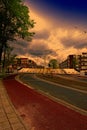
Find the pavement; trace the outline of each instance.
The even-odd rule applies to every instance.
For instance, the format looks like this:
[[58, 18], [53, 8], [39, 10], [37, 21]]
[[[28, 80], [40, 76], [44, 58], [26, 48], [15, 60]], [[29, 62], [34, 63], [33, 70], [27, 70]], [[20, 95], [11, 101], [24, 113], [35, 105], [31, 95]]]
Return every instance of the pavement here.
[[0, 80], [0, 130], [29, 130], [29, 128], [27, 128], [27, 127], [18, 113], [14, 107], [10, 99], [9, 98], [5, 88], [1, 79]]

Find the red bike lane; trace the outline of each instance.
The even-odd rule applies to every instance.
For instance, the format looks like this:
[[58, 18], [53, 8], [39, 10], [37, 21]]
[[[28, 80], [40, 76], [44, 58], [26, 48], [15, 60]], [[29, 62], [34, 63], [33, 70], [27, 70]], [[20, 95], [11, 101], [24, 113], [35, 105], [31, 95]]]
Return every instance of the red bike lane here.
[[9, 77], [4, 79], [3, 82], [9, 96], [13, 104], [20, 114], [26, 123], [29, 124], [31, 130], [87, 130], [87, 115], [83, 115], [75, 111], [70, 109], [65, 106], [55, 102], [47, 97], [32, 89], [27, 87], [24, 85], [20, 83], [13, 78], [16, 76], [9, 76]]

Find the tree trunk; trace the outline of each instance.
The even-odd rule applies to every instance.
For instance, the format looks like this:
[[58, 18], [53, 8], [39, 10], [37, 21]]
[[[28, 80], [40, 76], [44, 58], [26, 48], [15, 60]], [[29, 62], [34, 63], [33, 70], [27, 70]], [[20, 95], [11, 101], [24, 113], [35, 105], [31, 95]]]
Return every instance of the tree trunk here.
[[3, 50], [4, 49], [0, 48], [0, 66], [1, 64], [2, 58], [2, 54]]
[[2, 54], [3, 50], [4, 49], [0, 48], [0, 73], [2, 73]]
[[6, 59], [6, 48], [4, 48], [4, 52], [3, 61], [3, 67], [2, 65], [3, 69], [5, 69], [5, 65]]

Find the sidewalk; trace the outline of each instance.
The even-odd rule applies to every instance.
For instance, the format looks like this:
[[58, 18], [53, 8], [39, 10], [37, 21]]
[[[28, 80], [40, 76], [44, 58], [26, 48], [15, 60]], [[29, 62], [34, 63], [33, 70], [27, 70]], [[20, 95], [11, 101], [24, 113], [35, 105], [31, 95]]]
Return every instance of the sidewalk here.
[[4, 87], [2, 82], [0, 78], [0, 130], [28, 130], [30, 129], [26, 127], [21, 118], [18, 114], [11, 102]]

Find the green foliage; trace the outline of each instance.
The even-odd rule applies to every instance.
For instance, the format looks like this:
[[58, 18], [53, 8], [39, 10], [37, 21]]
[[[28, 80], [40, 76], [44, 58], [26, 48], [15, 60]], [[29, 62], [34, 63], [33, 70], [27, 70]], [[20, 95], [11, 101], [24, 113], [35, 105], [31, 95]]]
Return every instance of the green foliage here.
[[[2, 29], [1, 31], [3, 31], [0, 34], [2, 34], [3, 37], [3, 34], [5, 38], [6, 36], [6, 40], [10, 40], [14, 38], [16, 37], [14, 36], [18, 36], [24, 38], [27, 36], [31, 36], [30, 37], [34, 34], [32, 33], [30, 33], [29, 30], [30, 28], [34, 27], [34, 22], [32, 19], [31, 21], [29, 15], [29, 11], [28, 7], [25, 6], [21, 0], [2, 0], [2, 9], [0, 11], [0, 25]], [[3, 33], [4, 31], [4, 35]]]
[[51, 59], [49, 62], [48, 66], [51, 68], [56, 69], [58, 68], [58, 61], [55, 59]]
[[2, 51], [3, 53], [3, 48], [6, 48], [7, 41], [12, 40], [13, 40], [19, 37], [21, 38], [25, 38], [30, 41], [33, 38], [31, 37], [35, 34], [32, 32], [30, 32], [30, 29], [34, 27], [34, 21], [30, 19], [29, 14], [29, 10], [27, 6], [25, 6], [22, 0], [0, 0], [0, 60], [1, 62]]

